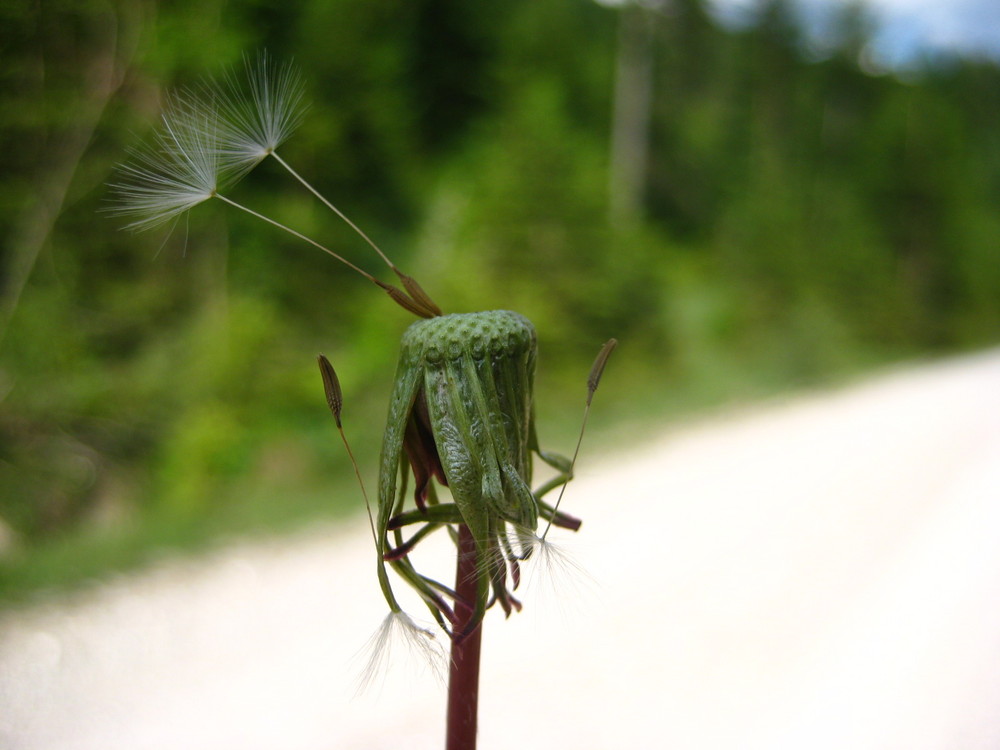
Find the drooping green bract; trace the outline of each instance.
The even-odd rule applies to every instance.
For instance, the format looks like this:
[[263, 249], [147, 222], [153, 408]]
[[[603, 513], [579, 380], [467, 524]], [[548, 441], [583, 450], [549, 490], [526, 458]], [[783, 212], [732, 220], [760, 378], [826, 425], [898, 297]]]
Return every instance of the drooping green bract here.
[[[565, 474], [562, 481], [569, 480], [567, 459], [539, 451], [535, 434], [532, 397], [538, 338], [531, 323], [518, 313], [503, 310], [433, 317], [413, 323], [404, 334], [382, 451], [379, 479], [378, 541], [380, 557], [391, 562], [399, 574], [422, 595], [440, 622], [452, 615], [437, 592], [444, 587], [413, 570], [406, 556], [412, 544], [391, 549], [387, 533], [409, 523], [426, 522], [425, 532], [444, 524], [465, 523], [476, 541], [480, 575], [474, 624], [481, 620], [492, 587], [495, 598], [507, 612], [519, 606], [506, 589], [507, 558], [515, 559], [505, 530], [510, 523], [516, 538], [529, 538], [537, 527], [540, 512], [551, 518], [551, 511], [530, 488], [532, 450]], [[405, 488], [408, 470], [413, 470], [415, 511], [404, 513], [405, 489], [397, 497], [397, 474], [402, 471]], [[454, 504], [439, 504], [432, 486], [433, 478], [450, 489]], [[396, 606], [380, 561], [380, 579], [391, 607]]]

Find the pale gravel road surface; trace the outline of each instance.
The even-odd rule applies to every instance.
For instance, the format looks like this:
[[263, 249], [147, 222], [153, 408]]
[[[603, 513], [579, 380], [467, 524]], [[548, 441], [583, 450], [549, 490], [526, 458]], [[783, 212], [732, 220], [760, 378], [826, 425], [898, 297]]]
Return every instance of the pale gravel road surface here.
[[[571, 571], [557, 578], [556, 593], [537, 575], [525, 596], [525, 612], [506, 622], [492, 611], [486, 622], [480, 748], [844, 749], [971, 750], [1000, 747], [1000, 352], [882, 376], [848, 389], [800, 398], [690, 425], [617, 456], [586, 456], [566, 506], [586, 520], [580, 534], [559, 537], [589, 578]], [[0, 749], [11, 750], [312, 750], [441, 748], [443, 687], [405, 658], [393, 666], [377, 689], [355, 698], [356, 654], [383, 617], [366, 523], [358, 522], [269, 543], [238, 544], [198, 561], [169, 563], [64, 600], [0, 616]]]

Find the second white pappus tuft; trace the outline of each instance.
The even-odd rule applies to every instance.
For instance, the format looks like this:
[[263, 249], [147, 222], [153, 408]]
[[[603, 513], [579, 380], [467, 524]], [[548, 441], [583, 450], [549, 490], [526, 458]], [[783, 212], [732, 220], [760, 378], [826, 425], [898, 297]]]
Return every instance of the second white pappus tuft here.
[[246, 174], [288, 139], [300, 123], [306, 108], [303, 101], [304, 87], [300, 73], [291, 63], [277, 64], [264, 52], [260, 52], [253, 63], [248, 57], [244, 62], [245, 80], [233, 75], [226, 77], [226, 85], [219, 91], [208, 89], [208, 93], [218, 95], [221, 128], [219, 132], [220, 155], [223, 168], [237, 175]]

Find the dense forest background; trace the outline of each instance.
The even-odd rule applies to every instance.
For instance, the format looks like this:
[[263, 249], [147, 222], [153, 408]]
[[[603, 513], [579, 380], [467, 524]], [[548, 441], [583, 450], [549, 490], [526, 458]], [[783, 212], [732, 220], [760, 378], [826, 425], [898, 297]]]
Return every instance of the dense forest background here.
[[[721, 29], [696, 0], [610, 7], [587, 0], [509, 0], [497, 4], [448, 0], [45, 0], [0, 3], [0, 166], [0, 597], [146, 560], [166, 548], [361, 507], [358, 491], [324, 403], [314, 355], [325, 352], [339, 369], [347, 400], [345, 424], [372, 480], [400, 333], [411, 320], [373, 288], [313, 249], [213, 200], [165, 231], [133, 235], [103, 213], [114, 168], [155, 125], [166, 92], [239, 67], [243, 55], [263, 49], [302, 68], [312, 107], [282, 153], [451, 311], [510, 307], [532, 318], [540, 334], [539, 413], [542, 441], [567, 453], [582, 406], [586, 371], [601, 342], [614, 334], [622, 343], [603, 384], [594, 418], [607, 437], [695, 406], [830, 381], [874, 365], [992, 345], [1000, 339], [1000, 68], [988, 61], [939, 58], [895, 76], [865, 64], [870, 27], [857, 6], [843, 11], [821, 47], [802, 35], [788, 3], [770, 0], [740, 29]], [[266, 163], [237, 188], [241, 200], [323, 241], [374, 272], [382, 271], [361, 240], [294, 183]]]

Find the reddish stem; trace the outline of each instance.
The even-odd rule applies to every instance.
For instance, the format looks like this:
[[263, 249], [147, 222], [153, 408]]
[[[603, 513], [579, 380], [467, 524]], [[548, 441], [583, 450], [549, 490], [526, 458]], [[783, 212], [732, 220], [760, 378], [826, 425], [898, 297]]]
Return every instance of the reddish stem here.
[[[448, 697], [446, 750], [476, 750], [480, 653], [482, 630], [481, 625], [463, 639], [452, 642]], [[454, 633], [462, 633], [473, 616], [473, 609], [469, 604], [477, 600], [477, 583], [478, 575], [475, 544], [471, 531], [463, 523], [459, 527], [455, 590], [456, 592]]]

